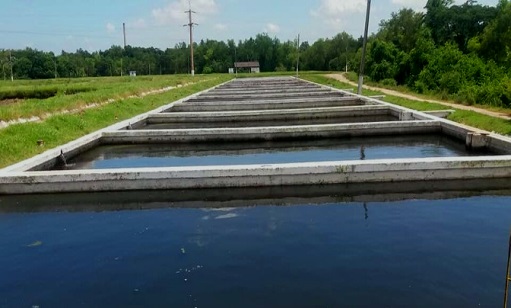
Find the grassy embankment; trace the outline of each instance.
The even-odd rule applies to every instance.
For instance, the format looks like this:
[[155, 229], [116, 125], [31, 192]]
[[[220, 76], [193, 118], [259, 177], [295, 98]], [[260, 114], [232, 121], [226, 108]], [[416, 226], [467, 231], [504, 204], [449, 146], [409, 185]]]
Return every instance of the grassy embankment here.
[[[386, 95], [383, 101], [391, 103], [412, 109], [422, 111], [454, 109], [456, 112], [448, 117], [450, 120], [467, 125], [492, 132], [508, 135], [511, 134], [511, 121], [497, 118], [485, 115], [472, 111], [463, 110], [449, 107], [442, 105], [433, 103], [410, 100], [394, 96]], [[329, 85], [341, 89], [353, 88], [353, 86], [321, 75], [311, 75], [305, 74], [301, 76], [304, 79], [322, 84]], [[363, 95], [382, 95], [382, 92], [367, 90], [363, 90]], [[481, 106], [485, 108], [488, 106]]]
[[[511, 115], [511, 109], [509, 108], [493, 106], [481, 104], [470, 104], [466, 102], [457, 100], [443, 94], [439, 94], [434, 92], [424, 93], [418, 93], [414, 91], [408, 87], [401, 85], [397, 85], [399, 86], [385, 84], [380, 82], [380, 83], [365, 79], [364, 81], [365, 85], [375, 87], [382, 88], [386, 89], [401, 92], [399, 93], [409, 94], [422, 99], [427, 100], [433, 100], [442, 101], [455, 104], [459, 104], [476, 107], [488, 110], [502, 113], [506, 114]], [[357, 83], [358, 81], [358, 74], [354, 72], [350, 72], [344, 75], [351, 81]]]
[[[9, 114], [11, 119], [20, 117], [27, 118], [53, 112], [76, 109], [95, 102], [102, 102], [112, 98], [117, 100], [111, 103], [73, 113], [56, 115], [47, 118], [40, 122], [17, 124], [0, 130], [0, 168], [33, 156], [118, 122], [214, 86], [231, 79], [229, 75], [209, 75], [192, 78], [187, 76], [169, 76], [138, 78], [134, 80], [115, 78], [95, 78], [67, 81], [57, 80], [53, 85], [51, 81], [19, 81], [19, 86], [34, 88], [36, 92], [38, 87], [58, 86], [59, 90], [57, 96], [46, 99], [24, 99], [12, 101], [0, 101], [0, 120], [9, 120], [3, 116]], [[128, 96], [179, 84], [185, 84], [191, 82], [195, 83], [160, 94], [149, 95], [143, 98], [125, 98]], [[72, 94], [64, 94], [62, 89], [69, 87], [81, 87], [86, 84], [94, 90]], [[37, 140], [44, 140], [44, 146], [37, 146]], [[0, 88], [4, 91], [5, 82]], [[15, 81], [14, 88], [18, 85]]]

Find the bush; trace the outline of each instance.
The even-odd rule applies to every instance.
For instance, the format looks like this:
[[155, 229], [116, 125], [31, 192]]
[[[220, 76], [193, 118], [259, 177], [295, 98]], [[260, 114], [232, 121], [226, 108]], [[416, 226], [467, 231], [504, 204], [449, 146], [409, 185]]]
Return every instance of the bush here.
[[386, 78], [388, 79], [383, 79], [381, 82], [382, 85], [390, 87], [395, 87], [397, 86], [397, 82], [396, 80], [391, 78]]
[[478, 90], [477, 87], [473, 86], [466, 86], [460, 90], [457, 94], [455, 100], [458, 103], [472, 105], [477, 103]]

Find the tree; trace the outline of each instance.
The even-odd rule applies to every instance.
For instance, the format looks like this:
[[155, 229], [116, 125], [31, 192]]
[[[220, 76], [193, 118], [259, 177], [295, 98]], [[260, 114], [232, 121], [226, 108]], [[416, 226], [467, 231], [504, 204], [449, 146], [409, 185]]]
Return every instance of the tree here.
[[406, 52], [410, 52], [415, 46], [420, 34], [423, 24], [424, 14], [420, 12], [416, 12], [411, 9], [402, 9], [397, 13], [392, 13], [391, 19], [382, 21], [380, 24], [380, 30], [377, 36], [379, 39], [393, 43], [398, 48]]

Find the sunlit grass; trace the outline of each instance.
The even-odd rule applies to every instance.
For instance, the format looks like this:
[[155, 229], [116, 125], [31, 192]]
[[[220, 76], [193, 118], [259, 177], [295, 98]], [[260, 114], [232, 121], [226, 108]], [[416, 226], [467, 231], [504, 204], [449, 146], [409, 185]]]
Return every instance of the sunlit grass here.
[[[23, 118], [40, 117], [59, 112], [78, 109], [96, 103], [102, 103], [112, 99], [116, 100], [154, 90], [208, 80], [218, 77], [218, 75], [209, 75], [192, 77], [187, 75], [168, 75], [164, 76], [124, 77], [111, 77], [91, 78], [69, 79], [17, 81], [13, 83], [4, 81], [0, 82], [0, 120], [7, 121]], [[17, 100], [2, 103], [1, 96], [8, 98], [10, 92]], [[49, 96], [48, 98], [30, 98], [38, 95], [42, 97]]]
[[[439, 104], [422, 101], [417, 101], [389, 95], [386, 95], [382, 100], [393, 104], [420, 111], [444, 110], [449, 109], [455, 110], [455, 113], [449, 116], [448, 119], [462, 124], [489, 131], [507, 135], [511, 134], [511, 121], [490, 116], [471, 111], [464, 110], [450, 107]], [[350, 84], [344, 83], [328, 77], [319, 75], [304, 75], [303, 78], [307, 80], [334, 87], [340, 89], [345, 89], [354, 88]], [[384, 95], [382, 92], [375, 91], [363, 89], [363, 95], [369, 96], [374, 95]]]
[[[0, 167], [4, 167], [76, 139], [85, 135], [113, 124], [164, 105], [227, 81], [232, 76], [224, 75], [207, 76], [206, 81], [199, 82], [164, 93], [147, 96], [143, 98], [122, 99], [109, 104], [85, 110], [79, 113], [52, 116], [41, 122], [20, 124], [13, 125], [0, 130]], [[194, 79], [176, 78], [174, 82], [193, 81], [203, 80], [197, 77]], [[38, 140], [44, 140], [44, 146], [38, 146]]]

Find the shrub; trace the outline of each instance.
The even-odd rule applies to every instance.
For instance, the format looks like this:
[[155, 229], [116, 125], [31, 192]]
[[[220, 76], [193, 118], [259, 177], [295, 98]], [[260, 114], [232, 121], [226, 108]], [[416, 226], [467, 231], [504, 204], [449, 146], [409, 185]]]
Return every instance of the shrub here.
[[391, 78], [386, 78], [388, 79], [383, 79], [381, 82], [382, 85], [390, 87], [395, 87], [397, 86], [397, 82], [396, 80]]

